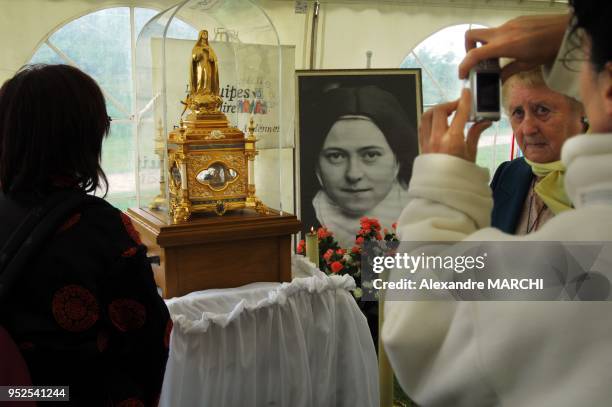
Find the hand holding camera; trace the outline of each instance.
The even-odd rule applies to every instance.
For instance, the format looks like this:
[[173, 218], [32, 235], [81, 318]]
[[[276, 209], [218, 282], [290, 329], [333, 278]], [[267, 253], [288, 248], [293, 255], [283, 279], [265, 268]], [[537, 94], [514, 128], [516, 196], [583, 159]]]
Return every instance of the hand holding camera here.
[[[419, 141], [422, 154], [431, 153], [438, 153], [452, 155], [475, 163], [478, 141], [482, 132], [491, 125], [491, 121], [500, 120], [500, 91], [501, 87], [499, 62], [496, 58], [479, 62], [470, 72], [469, 79], [470, 89], [464, 89], [459, 100], [438, 105], [426, 112], [423, 116], [419, 130]], [[468, 121], [476, 123], [468, 130], [467, 137], [464, 137], [464, 129]], [[456, 111], [450, 125], [448, 125], [448, 117]]]
[[[474, 162], [480, 134], [491, 125], [490, 120], [499, 120], [500, 112], [500, 93], [501, 81], [519, 71], [553, 61], [557, 53], [570, 17], [566, 15], [519, 17], [497, 28], [477, 29], [466, 31], [466, 56], [459, 67], [459, 78], [469, 78], [471, 91], [464, 89], [458, 101], [438, 105], [426, 112], [423, 116], [419, 132], [419, 140], [422, 153], [439, 153], [448, 154]], [[513, 62], [501, 68], [498, 61], [499, 57], [512, 58]], [[476, 122], [464, 137], [464, 129], [468, 121]], [[456, 111], [450, 126], [447, 118]], [[477, 47], [478, 42], [483, 46]]]
[[[419, 141], [422, 154], [432, 153], [447, 154], [470, 161], [475, 163], [478, 141], [482, 132], [491, 125], [491, 121], [481, 121], [476, 123], [468, 130], [467, 137], [464, 137], [464, 129], [470, 116], [472, 100], [472, 94], [469, 89], [464, 89], [459, 100], [438, 105], [430, 109], [423, 115], [419, 131]], [[449, 126], [448, 117], [455, 111], [455, 115]]]

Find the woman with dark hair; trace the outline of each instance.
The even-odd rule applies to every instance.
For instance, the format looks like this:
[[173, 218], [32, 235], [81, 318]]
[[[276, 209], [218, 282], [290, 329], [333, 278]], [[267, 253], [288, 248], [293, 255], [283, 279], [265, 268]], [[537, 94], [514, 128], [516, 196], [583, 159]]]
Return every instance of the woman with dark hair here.
[[[32, 219], [68, 199], [81, 203], [55, 225], [44, 215], [36, 226], [52, 230], [42, 242], [35, 228], [20, 249], [35, 248], [17, 271], [9, 290], [1, 290], [0, 322], [18, 345], [26, 362], [34, 385], [70, 386], [70, 403], [77, 405], [156, 405], [161, 388], [168, 351], [168, 340], [171, 324], [166, 306], [158, 294], [145, 248], [127, 217], [102, 199], [86, 195], [101, 188], [107, 182], [100, 165], [102, 142], [111, 127], [102, 92], [93, 79], [76, 68], [64, 65], [36, 65], [23, 68], [0, 88], [0, 244], [4, 256], [11, 255], [11, 247]], [[12, 263], [0, 262], [5, 278]]]
[[[612, 278], [610, 244], [589, 247], [595, 252], [585, 256], [575, 254], [571, 242], [582, 248], [588, 247], [587, 242], [612, 242], [612, 3], [608, 1], [570, 0], [574, 15], [520, 17], [497, 28], [467, 31], [465, 40], [469, 50], [461, 70], [463, 75], [480, 59], [511, 57], [515, 69], [553, 63], [551, 72], [558, 71], [549, 84], [555, 90], [569, 89], [568, 84], [577, 83], [592, 133], [570, 137], [563, 145], [560, 157], [566, 168], [565, 189], [575, 209], [561, 212], [535, 232], [519, 238], [489, 227], [492, 202], [487, 170], [475, 165], [477, 140], [488, 123], [477, 123], [464, 133], [470, 109], [471, 93], [465, 89], [459, 100], [440, 105], [428, 111], [422, 118], [420, 136], [423, 153], [415, 161], [410, 188], [411, 199], [397, 222], [399, 235], [415, 241], [506, 241], [503, 250], [515, 242], [538, 249], [538, 265], [532, 272], [539, 275], [550, 264], [551, 277], [541, 290], [523, 290], [523, 297], [534, 301], [456, 301], [452, 297], [446, 301], [386, 301], [382, 337], [384, 345], [399, 382], [417, 404], [425, 406], [609, 406], [612, 399]], [[564, 49], [568, 38], [582, 44], [583, 58], [572, 60]], [[539, 242], [558, 242], [571, 250], [551, 253]], [[485, 281], [499, 271], [499, 263], [488, 267], [486, 276], [479, 273], [478, 280]], [[580, 62], [579, 78], [567, 68], [574, 62]], [[559, 267], [557, 261], [581, 263], [579, 267]], [[464, 250], [455, 245], [451, 250], [437, 253], [457, 255]], [[564, 46], [560, 47], [568, 21], [570, 25]], [[509, 271], [526, 277], [530, 269]], [[453, 112], [454, 116], [449, 126], [446, 121]], [[500, 298], [509, 299], [507, 289]], [[458, 281], [453, 277], [440, 277], [450, 281]], [[474, 49], [476, 42], [484, 44]], [[406, 275], [400, 272], [393, 277]]]
[[317, 155], [314, 160], [316, 181], [312, 182], [314, 188], [304, 188], [302, 203], [313, 203], [302, 210], [302, 219], [315, 219], [334, 233], [341, 247], [351, 248], [355, 243], [355, 239], [360, 227], [359, 219], [364, 216], [377, 218], [384, 227], [390, 228], [407, 202], [406, 191], [410, 177], [412, 161], [418, 152], [417, 138], [404, 110], [392, 94], [375, 86], [336, 88], [327, 91], [313, 107], [307, 138]]

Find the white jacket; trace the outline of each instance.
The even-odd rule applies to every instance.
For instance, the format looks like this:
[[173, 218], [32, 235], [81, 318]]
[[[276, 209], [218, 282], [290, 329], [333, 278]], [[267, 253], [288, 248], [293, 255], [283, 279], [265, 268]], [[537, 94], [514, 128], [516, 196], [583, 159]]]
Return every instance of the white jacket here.
[[[612, 302], [386, 302], [382, 341], [401, 386], [420, 406], [612, 406]], [[489, 227], [492, 202], [487, 170], [459, 158], [438, 154], [421, 155], [416, 159], [409, 191], [411, 200], [400, 216], [398, 230], [402, 240], [423, 241], [462, 240], [485, 241], [505, 240], [576, 241], [612, 241], [612, 134], [576, 136], [565, 143], [561, 156], [566, 166], [566, 189], [576, 208], [556, 216], [535, 233], [525, 236], [511, 236]]]

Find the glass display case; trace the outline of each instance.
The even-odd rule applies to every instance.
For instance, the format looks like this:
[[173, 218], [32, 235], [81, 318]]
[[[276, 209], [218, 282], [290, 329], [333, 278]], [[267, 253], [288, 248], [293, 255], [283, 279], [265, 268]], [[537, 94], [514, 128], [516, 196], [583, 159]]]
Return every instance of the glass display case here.
[[[222, 102], [218, 109], [227, 120], [226, 131], [209, 133], [206, 137], [214, 139], [236, 130], [256, 139], [253, 152], [247, 154], [246, 165], [237, 164], [236, 169], [220, 162], [209, 162], [201, 168], [185, 170], [183, 181], [198, 184], [199, 190], [219, 191], [239, 179], [243, 170], [251, 170], [248, 191], [238, 190], [250, 193], [267, 208], [271, 208], [270, 214], [292, 211], [293, 181], [292, 149], [293, 145], [293, 109], [288, 113], [286, 106], [293, 106], [293, 49], [280, 46], [278, 34], [265, 12], [257, 5], [247, 0], [185, 0], [160, 13], [147, 22], [137, 39], [135, 59], [136, 75], [137, 149], [138, 153], [137, 180], [137, 200], [139, 208], [161, 213], [174, 210], [172, 202], [177, 200], [172, 188], [181, 185], [181, 163], [174, 159], [173, 143], [168, 144], [168, 138], [174, 131], [179, 137], [190, 120], [188, 104], [190, 89], [190, 76], [194, 68], [192, 56], [200, 31], [207, 30], [209, 44], [216, 56], [219, 82], [218, 92]], [[210, 210], [220, 215], [233, 206], [226, 205]], [[204, 208], [202, 199], [193, 198], [194, 207]], [[227, 174], [223, 182], [212, 178], [219, 173]], [[247, 149], [253, 147], [252, 143], [245, 142]], [[187, 195], [194, 193], [191, 187]]]
[[293, 108], [287, 113], [286, 105], [293, 106], [293, 82], [294, 62], [293, 47], [281, 47], [276, 30], [262, 9], [249, 0], [189, 0], [181, 2], [157, 15], [147, 22], [137, 39], [135, 54], [138, 170], [137, 207], [129, 208], [127, 212], [154, 262], [153, 270], [156, 282], [165, 299], [204, 289], [236, 287], [255, 282], [291, 280], [291, 241], [301, 224], [286, 206], [293, 198]]

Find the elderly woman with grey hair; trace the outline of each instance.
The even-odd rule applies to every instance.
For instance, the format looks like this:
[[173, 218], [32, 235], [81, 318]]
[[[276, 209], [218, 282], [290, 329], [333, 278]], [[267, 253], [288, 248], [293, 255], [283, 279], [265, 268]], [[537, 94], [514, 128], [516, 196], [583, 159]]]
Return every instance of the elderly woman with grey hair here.
[[538, 229], [555, 215], [572, 207], [563, 186], [565, 168], [560, 160], [561, 148], [566, 139], [586, 130], [586, 124], [582, 104], [570, 97], [554, 91], [545, 84], [540, 68], [514, 74], [504, 83], [502, 91], [502, 101], [523, 156], [500, 165], [496, 171], [491, 184], [494, 201], [491, 221], [492, 225], [508, 233], [520, 235], [530, 233]]

